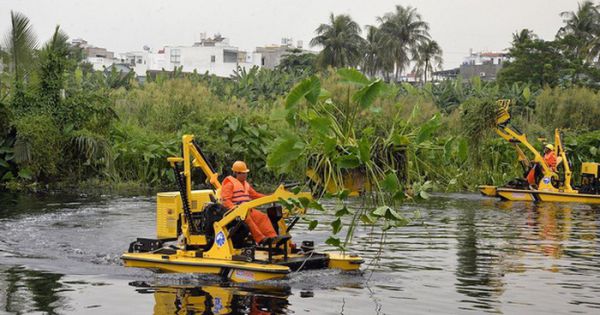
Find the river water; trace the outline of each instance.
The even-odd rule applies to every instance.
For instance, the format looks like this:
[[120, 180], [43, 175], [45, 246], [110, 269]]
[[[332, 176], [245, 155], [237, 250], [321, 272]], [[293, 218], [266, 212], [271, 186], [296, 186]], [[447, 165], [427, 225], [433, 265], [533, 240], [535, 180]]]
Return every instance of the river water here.
[[[118, 257], [136, 237], [154, 237], [155, 197], [92, 196], [0, 194], [0, 313], [19, 314], [305, 314], [496, 313], [519, 314], [600, 313], [600, 208], [579, 204], [538, 204], [495, 201], [472, 194], [437, 195], [426, 201], [407, 205], [402, 209], [407, 213], [420, 212], [420, 218], [408, 226], [389, 231], [383, 248], [379, 244], [382, 236], [379, 228], [359, 227], [350, 251], [361, 254], [367, 262], [361, 274], [347, 274], [332, 270], [294, 273], [286, 280], [240, 285], [224, 282], [217, 278], [196, 275], [158, 274], [145, 270], [123, 267]], [[321, 224], [311, 233], [301, 220], [294, 229], [294, 240], [314, 240], [316, 244], [323, 243], [329, 234], [328, 224]], [[318, 215], [321, 222], [332, 221], [332, 216]]]

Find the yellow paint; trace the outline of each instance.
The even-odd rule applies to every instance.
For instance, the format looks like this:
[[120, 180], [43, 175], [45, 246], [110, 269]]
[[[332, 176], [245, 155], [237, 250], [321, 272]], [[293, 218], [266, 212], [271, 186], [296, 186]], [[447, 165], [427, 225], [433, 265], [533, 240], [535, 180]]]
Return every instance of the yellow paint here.
[[581, 173], [584, 174], [590, 174], [594, 176], [595, 177], [599, 177], [598, 171], [600, 167], [600, 163], [587, 162], [583, 162], [581, 168], [582, 168]]
[[364, 261], [360, 256], [344, 253], [327, 253], [329, 259], [329, 263], [328, 267], [332, 269], [339, 269], [347, 271], [355, 270], [359, 270], [361, 265]]
[[497, 191], [498, 196], [505, 200], [514, 201], [534, 201], [536, 200], [546, 202], [568, 202], [577, 203], [600, 204], [600, 195], [582, 194], [575, 192], [566, 193], [568, 192], [543, 191], [541, 190], [524, 190], [504, 188], [498, 188]]
[[497, 188], [496, 186], [484, 185], [479, 185], [478, 188], [482, 195], [490, 197], [496, 197], [497, 195]]
[[548, 202], [562, 202], [581, 203], [596, 204], [600, 204], [600, 195], [581, 194], [575, 193], [550, 192], [538, 192], [536, 194], [541, 201]]
[[497, 191], [497, 195], [503, 199], [505, 200], [514, 201], [534, 201], [534, 197], [533, 196], [529, 190], [522, 190], [514, 189], [502, 188], [498, 188]]

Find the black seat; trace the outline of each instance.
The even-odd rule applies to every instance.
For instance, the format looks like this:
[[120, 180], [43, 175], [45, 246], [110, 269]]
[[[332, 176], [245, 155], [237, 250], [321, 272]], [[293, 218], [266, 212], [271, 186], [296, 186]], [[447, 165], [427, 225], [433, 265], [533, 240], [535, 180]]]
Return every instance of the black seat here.
[[276, 233], [279, 234], [279, 228], [278, 224], [279, 220], [281, 220], [283, 216], [282, 206], [278, 205], [274, 205], [268, 208], [267, 209], [267, 214], [269, 218]]

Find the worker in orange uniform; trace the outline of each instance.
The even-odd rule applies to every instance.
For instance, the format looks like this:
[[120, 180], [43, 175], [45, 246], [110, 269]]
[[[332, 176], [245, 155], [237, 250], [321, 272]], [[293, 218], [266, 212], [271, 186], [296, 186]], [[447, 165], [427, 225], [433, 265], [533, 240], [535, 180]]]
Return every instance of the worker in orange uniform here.
[[546, 144], [545, 148], [544, 149], [544, 160], [547, 166], [554, 172], [556, 172], [557, 168], [557, 157], [554, 151], [554, 146], [551, 144]]
[[[246, 180], [248, 175], [249, 170], [243, 161], [237, 161], [232, 165], [233, 176], [226, 177], [223, 181], [221, 191], [221, 198], [224, 206], [229, 209], [248, 201], [259, 198], [266, 196], [255, 191]], [[265, 214], [255, 209], [250, 209], [247, 215], [245, 221], [249, 228], [255, 242], [258, 244], [271, 240], [277, 236], [277, 235], [268, 216]]]
[[[546, 164], [551, 170], [551, 171], [556, 172], [557, 168], [558, 160], [556, 155], [554, 151], [554, 146], [551, 144], [546, 144], [544, 148], [544, 155], [543, 159]], [[527, 180], [530, 185], [536, 185], [536, 179], [538, 171], [539, 165], [536, 164], [531, 168], [526, 177]]]

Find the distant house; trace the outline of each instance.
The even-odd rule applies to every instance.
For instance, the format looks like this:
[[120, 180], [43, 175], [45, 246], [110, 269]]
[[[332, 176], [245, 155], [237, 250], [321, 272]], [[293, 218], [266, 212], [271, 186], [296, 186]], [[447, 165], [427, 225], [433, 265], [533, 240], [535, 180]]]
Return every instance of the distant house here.
[[458, 76], [460, 72], [460, 68], [455, 68], [453, 69], [436, 71], [432, 73], [432, 81], [438, 81], [456, 79]]
[[483, 52], [473, 53], [472, 49], [464, 60], [459, 71], [461, 76], [467, 80], [475, 76], [479, 76], [483, 81], [492, 81], [496, 79], [497, 74], [502, 67], [505, 61], [509, 60], [508, 54], [501, 52]]
[[480, 77], [483, 81], [491, 81], [495, 80], [499, 71], [505, 62], [509, 60], [508, 54], [503, 52], [482, 52], [474, 53], [471, 49], [468, 56], [464, 60], [460, 67], [452, 69], [437, 71], [433, 73], [433, 80], [437, 81], [457, 78], [460, 75], [465, 80], [469, 80], [476, 76]]
[[314, 52], [303, 50], [303, 41], [298, 41], [296, 46], [293, 45], [291, 38], [283, 38], [280, 45], [268, 45], [261, 47], [256, 47], [255, 52], [261, 54], [261, 66], [269, 69], [273, 69], [279, 65], [283, 57], [295, 51], [298, 51], [302, 53], [314, 53]]
[[110, 66], [114, 63], [119, 61], [115, 59], [114, 52], [109, 51], [105, 48], [98, 47], [90, 45], [86, 40], [80, 38], [76, 38], [71, 41], [72, 45], [81, 49], [83, 54], [84, 60], [92, 65], [93, 69], [97, 71], [101, 71]]
[[103, 71], [106, 74], [108, 74], [113, 71], [113, 67], [114, 68], [116, 72], [122, 74], [122, 75], [126, 75], [133, 71], [127, 64], [119, 64], [115, 63], [105, 68]]

